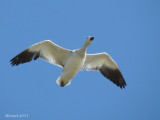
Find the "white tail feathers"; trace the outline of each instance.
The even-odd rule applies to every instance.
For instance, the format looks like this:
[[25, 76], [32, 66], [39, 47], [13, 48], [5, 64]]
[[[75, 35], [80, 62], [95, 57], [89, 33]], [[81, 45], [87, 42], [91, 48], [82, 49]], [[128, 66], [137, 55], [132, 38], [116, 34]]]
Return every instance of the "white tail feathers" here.
[[67, 81], [64, 80], [60, 77], [59, 77], [56, 82], [56, 83], [62, 87], [67, 86], [71, 83], [71, 80]]

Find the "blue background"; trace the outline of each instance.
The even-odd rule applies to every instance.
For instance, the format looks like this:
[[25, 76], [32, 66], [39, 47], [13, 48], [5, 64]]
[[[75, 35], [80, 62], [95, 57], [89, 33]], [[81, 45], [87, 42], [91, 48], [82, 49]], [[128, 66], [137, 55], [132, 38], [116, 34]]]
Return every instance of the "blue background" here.
[[[156, 120], [160, 119], [160, 85], [160, 71], [159, 67], [160, 55], [160, 0], [101, 0], [59, 0], [0, 0], [0, 39], [1, 43], [0, 52], [1, 57], [0, 68], [0, 119], [6, 120], [4, 119], [10, 120], [15, 118], [5, 118], [5, 114], [28, 114], [29, 118], [18, 118], [16, 119], [37, 120], [109, 120]], [[56, 80], [60, 75], [62, 69], [56, 66], [50, 64], [40, 59], [15, 67], [11, 67], [9, 60], [19, 53], [33, 44], [48, 39], [61, 46], [68, 49], [76, 49], [82, 46], [87, 36], [94, 36], [95, 39], [88, 49], [87, 53], [93, 53], [108, 52], [117, 63], [126, 81], [127, 85], [126, 89], [121, 89], [105, 78], [98, 72], [93, 71], [91, 72], [83, 71], [78, 73], [69, 86], [62, 88], [56, 84]]]

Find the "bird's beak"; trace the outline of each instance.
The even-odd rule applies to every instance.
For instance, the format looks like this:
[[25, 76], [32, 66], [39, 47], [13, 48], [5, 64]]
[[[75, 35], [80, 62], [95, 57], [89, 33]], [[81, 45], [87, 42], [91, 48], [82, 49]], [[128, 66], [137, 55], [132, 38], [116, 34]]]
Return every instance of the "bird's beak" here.
[[90, 40], [93, 41], [94, 39], [94, 37], [90, 37]]

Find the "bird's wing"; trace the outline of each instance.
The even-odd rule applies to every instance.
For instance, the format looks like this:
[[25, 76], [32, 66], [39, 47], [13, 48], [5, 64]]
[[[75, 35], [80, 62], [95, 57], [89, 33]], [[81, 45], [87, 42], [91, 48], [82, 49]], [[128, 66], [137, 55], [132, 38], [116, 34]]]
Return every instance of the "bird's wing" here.
[[125, 88], [126, 84], [125, 80], [124, 80], [123, 76], [120, 71], [117, 65], [111, 57], [106, 53], [100, 53], [98, 54], [88, 54], [86, 55], [86, 59], [84, 64], [83, 69], [87, 67], [87, 70], [99, 70], [103, 76], [107, 78], [113, 82], [115, 84], [121, 88]]
[[10, 61], [12, 65], [12, 66], [22, 64], [28, 62], [29, 62], [33, 59], [36, 60], [37, 58], [41, 58], [51, 63], [59, 66], [62, 67], [64, 66], [66, 60], [70, 54], [70, 50], [65, 49], [55, 44], [51, 41], [50, 40], [46, 40], [44, 41], [43, 41], [33, 45], [22, 52], [16, 56], [12, 59]]

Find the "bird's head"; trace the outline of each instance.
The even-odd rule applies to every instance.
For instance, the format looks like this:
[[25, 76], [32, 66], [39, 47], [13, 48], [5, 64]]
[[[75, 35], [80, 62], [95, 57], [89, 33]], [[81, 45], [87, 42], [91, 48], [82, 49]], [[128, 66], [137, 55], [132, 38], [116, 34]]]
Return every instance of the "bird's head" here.
[[88, 36], [86, 39], [86, 41], [83, 46], [83, 49], [85, 49], [91, 44], [94, 39], [94, 37]]
[[94, 37], [89, 36], [86, 38], [86, 42], [85, 42], [87, 46], [91, 44], [94, 39]]
[[87, 40], [92, 41], [94, 40], [94, 37], [89, 36], [88, 35]]

